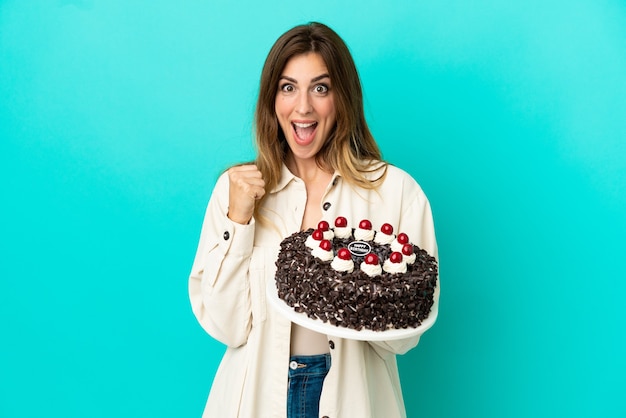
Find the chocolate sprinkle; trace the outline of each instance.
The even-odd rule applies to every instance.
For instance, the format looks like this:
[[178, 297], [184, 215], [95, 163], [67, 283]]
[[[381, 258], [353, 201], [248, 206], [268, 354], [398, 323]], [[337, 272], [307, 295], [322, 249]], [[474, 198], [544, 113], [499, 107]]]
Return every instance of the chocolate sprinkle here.
[[[383, 271], [379, 276], [370, 277], [358, 268], [365, 257], [352, 255], [355, 267], [352, 273], [334, 271], [329, 262], [324, 262], [312, 255], [310, 249], [305, 244], [305, 240], [314, 230], [310, 229], [306, 231], [295, 233], [282, 241], [277, 261], [276, 284], [279, 298], [283, 300], [297, 312], [304, 313], [311, 318], [318, 319], [336, 326], [360, 330], [384, 331], [390, 329], [404, 329], [418, 327], [428, 316], [432, 306], [438, 271], [437, 261], [425, 251], [417, 246], [413, 245], [416, 256], [416, 263], [407, 265], [407, 272], [403, 274], [392, 274]], [[390, 256], [391, 250], [389, 245], [382, 245], [371, 242], [372, 252], [378, 256], [381, 263]], [[334, 254], [340, 248], [348, 246], [352, 239], [333, 238], [332, 242]]]

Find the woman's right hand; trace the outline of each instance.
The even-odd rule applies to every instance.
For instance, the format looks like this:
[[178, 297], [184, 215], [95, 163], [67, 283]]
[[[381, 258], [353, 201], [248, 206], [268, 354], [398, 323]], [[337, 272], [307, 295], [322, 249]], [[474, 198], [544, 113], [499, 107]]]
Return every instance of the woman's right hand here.
[[230, 168], [227, 172], [229, 177], [229, 202], [228, 217], [233, 221], [242, 224], [248, 224], [253, 215], [256, 201], [262, 198], [265, 194], [265, 183], [259, 170], [256, 165], [241, 165]]

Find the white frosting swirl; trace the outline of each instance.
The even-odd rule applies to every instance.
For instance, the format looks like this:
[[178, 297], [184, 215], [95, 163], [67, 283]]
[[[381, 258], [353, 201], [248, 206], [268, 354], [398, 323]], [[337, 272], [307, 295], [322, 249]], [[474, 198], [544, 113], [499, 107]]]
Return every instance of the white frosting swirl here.
[[323, 232], [323, 239], [327, 240], [331, 240], [333, 239], [335, 235], [333, 231], [329, 229], [330, 230], [324, 231]]
[[374, 231], [372, 230], [367, 230], [360, 228], [356, 228], [354, 234], [355, 240], [367, 241], [371, 241], [374, 237]]
[[402, 249], [404, 244], [399, 243], [397, 239], [396, 239], [391, 242], [391, 250], [394, 252], [402, 252]]
[[350, 273], [353, 272], [354, 268], [354, 263], [352, 259], [346, 260], [342, 259], [337, 256], [336, 255], [331, 263], [331, 267], [335, 270], [341, 272], [346, 272]]
[[367, 275], [371, 277], [382, 274], [382, 268], [379, 263], [375, 264], [368, 264], [363, 261], [360, 266], [360, 270], [367, 274]]
[[414, 253], [410, 255], [404, 255], [403, 253], [403, 260], [408, 264], [414, 264], [416, 259], [416, 254]]
[[334, 233], [337, 238], [346, 239], [350, 238], [352, 234], [352, 229], [349, 227], [335, 227], [334, 229]]
[[378, 231], [375, 235], [374, 242], [383, 245], [391, 243], [394, 239], [395, 237], [392, 233], [391, 235]]
[[332, 249], [331, 251], [327, 251], [323, 250], [318, 244], [318, 247], [313, 249], [312, 251], [312, 255], [322, 260], [323, 261], [330, 261], [332, 260], [334, 255]]
[[404, 259], [399, 263], [394, 263], [392, 262], [388, 259], [386, 259], [383, 265], [383, 270], [386, 272], [394, 274], [401, 273], [401, 274], [406, 273], [407, 269], [407, 265]]
[[311, 234], [306, 238], [305, 243], [306, 246], [311, 249], [314, 249], [319, 247], [321, 241], [319, 240], [315, 240]]

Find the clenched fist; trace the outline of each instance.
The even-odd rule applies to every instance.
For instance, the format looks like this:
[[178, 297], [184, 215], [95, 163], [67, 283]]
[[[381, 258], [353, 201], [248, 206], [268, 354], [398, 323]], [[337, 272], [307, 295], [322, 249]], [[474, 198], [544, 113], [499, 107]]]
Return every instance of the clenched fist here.
[[256, 200], [261, 199], [265, 193], [265, 183], [259, 170], [256, 165], [241, 165], [233, 167], [228, 170], [229, 182], [229, 204], [228, 217], [233, 221], [242, 224], [248, 224], [253, 215]]

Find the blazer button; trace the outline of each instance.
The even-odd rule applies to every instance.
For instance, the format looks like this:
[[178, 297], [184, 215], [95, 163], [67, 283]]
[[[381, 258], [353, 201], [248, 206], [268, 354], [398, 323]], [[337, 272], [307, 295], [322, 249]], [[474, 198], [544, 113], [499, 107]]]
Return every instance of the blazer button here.
[[323, 210], [327, 211], [331, 206], [331, 203], [329, 202], [325, 202], [323, 205]]
[[334, 341], [330, 340], [329, 341], [329, 345], [330, 349], [334, 349], [335, 348], [335, 344]]
[[227, 231], [225, 231], [223, 235], [224, 240], [228, 240], [230, 236], [229, 232]]

